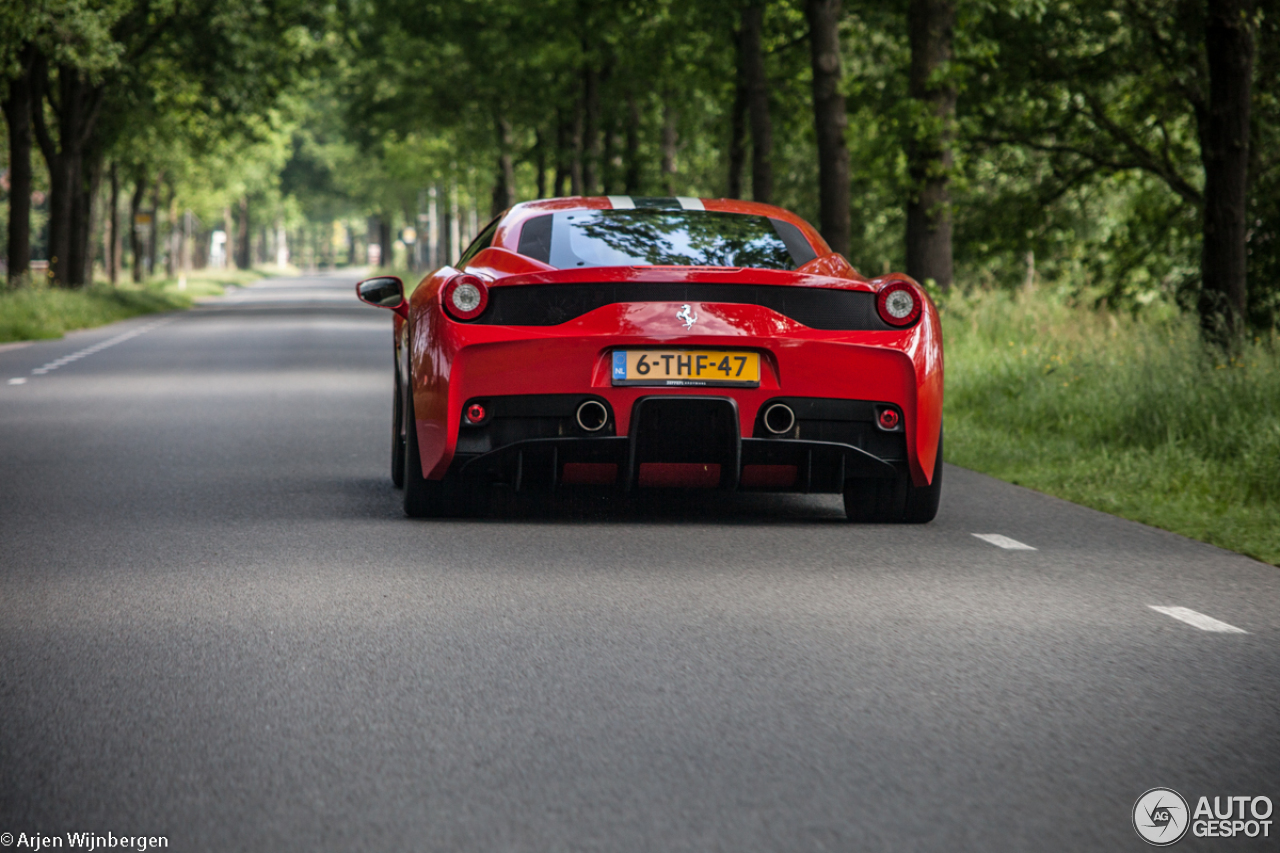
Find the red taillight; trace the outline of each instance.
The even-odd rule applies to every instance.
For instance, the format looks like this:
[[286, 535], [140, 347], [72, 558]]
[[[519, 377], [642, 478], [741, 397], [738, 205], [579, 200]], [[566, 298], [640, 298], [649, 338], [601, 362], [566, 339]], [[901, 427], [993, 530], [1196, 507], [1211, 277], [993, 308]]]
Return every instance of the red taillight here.
[[900, 415], [895, 409], [883, 409], [880, 413], [878, 418], [880, 426], [884, 429], [890, 431], [896, 429], [900, 422]]
[[894, 281], [884, 286], [877, 294], [877, 309], [881, 318], [890, 325], [900, 327], [908, 326], [916, 322], [921, 315], [923, 306], [921, 297], [911, 285], [903, 281]]
[[452, 278], [445, 286], [442, 296], [444, 305], [449, 314], [459, 320], [471, 320], [481, 315], [487, 306], [488, 298], [488, 288], [484, 281], [476, 275], [462, 274]]
[[477, 403], [473, 403], [466, 408], [465, 416], [468, 422], [472, 424], [477, 424], [481, 423], [485, 420], [487, 413], [483, 405]]

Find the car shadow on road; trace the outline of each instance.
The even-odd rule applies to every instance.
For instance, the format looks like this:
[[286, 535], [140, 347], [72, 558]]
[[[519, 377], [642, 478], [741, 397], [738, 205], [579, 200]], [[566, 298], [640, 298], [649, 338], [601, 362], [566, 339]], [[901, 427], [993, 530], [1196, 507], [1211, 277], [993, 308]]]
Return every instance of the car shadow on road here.
[[505, 488], [493, 488], [486, 494], [469, 499], [463, 511], [454, 518], [484, 523], [564, 523], [657, 524], [786, 525], [846, 524], [840, 496], [722, 492], [711, 490], [643, 490], [630, 494], [606, 490], [576, 489], [545, 493], [515, 493]]
[[530, 524], [604, 524], [647, 525], [712, 524], [731, 526], [790, 525], [804, 526], [846, 524], [840, 496], [770, 493], [737, 493], [708, 490], [667, 490], [647, 489], [629, 494], [606, 489], [576, 488], [545, 492], [516, 493], [505, 487], [492, 487], [483, 494], [472, 493], [441, 519], [407, 519], [402, 512], [402, 492], [393, 487], [388, 477], [348, 477], [296, 479], [258, 496], [260, 500], [245, 501], [243, 492], [216, 496], [204, 494], [199, 505], [202, 515], [307, 521], [338, 519], [414, 523]]

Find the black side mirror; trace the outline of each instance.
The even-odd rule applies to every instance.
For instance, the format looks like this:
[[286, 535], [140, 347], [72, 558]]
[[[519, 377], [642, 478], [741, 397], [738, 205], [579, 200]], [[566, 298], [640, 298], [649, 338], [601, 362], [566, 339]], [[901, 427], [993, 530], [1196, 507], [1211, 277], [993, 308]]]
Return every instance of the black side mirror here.
[[394, 276], [379, 276], [361, 281], [356, 286], [356, 293], [359, 299], [369, 304], [394, 310], [401, 306], [405, 302], [403, 281], [398, 277]]

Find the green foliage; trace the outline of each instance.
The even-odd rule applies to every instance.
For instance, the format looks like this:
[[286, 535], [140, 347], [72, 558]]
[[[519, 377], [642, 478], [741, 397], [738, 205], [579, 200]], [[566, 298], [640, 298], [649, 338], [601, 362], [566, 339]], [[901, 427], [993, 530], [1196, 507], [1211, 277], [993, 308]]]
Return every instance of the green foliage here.
[[943, 315], [947, 347], [947, 421], [949, 460], [1084, 504], [1250, 554], [1280, 566], [1280, 337], [1257, 338], [1230, 360], [1201, 344], [1195, 323], [1168, 303], [1153, 303], [1135, 316], [1074, 306], [1060, 295], [1043, 290], [1027, 292], [983, 291], [947, 298]]

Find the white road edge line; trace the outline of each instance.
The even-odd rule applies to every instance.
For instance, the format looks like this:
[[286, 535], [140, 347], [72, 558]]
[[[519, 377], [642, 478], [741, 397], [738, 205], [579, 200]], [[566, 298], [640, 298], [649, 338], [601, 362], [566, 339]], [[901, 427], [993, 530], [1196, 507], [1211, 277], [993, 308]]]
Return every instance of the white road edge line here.
[[[171, 322], [174, 318], [170, 317], [146, 325], [121, 334], [76, 352], [47, 363], [31, 371], [32, 375], [44, 375], [50, 372], [86, 356], [94, 354], [102, 350], [131, 339]], [[13, 378], [7, 382], [11, 385], [18, 385], [27, 383], [26, 378]]]
[[1227, 633], [1247, 634], [1247, 631], [1185, 607], [1148, 605], [1150, 609], [1164, 614], [1205, 631]]
[[974, 533], [970, 535], [1003, 549], [1014, 550], [1028, 550], [1032, 551], [1037, 550], [1036, 548], [1000, 534], [990, 534]]

